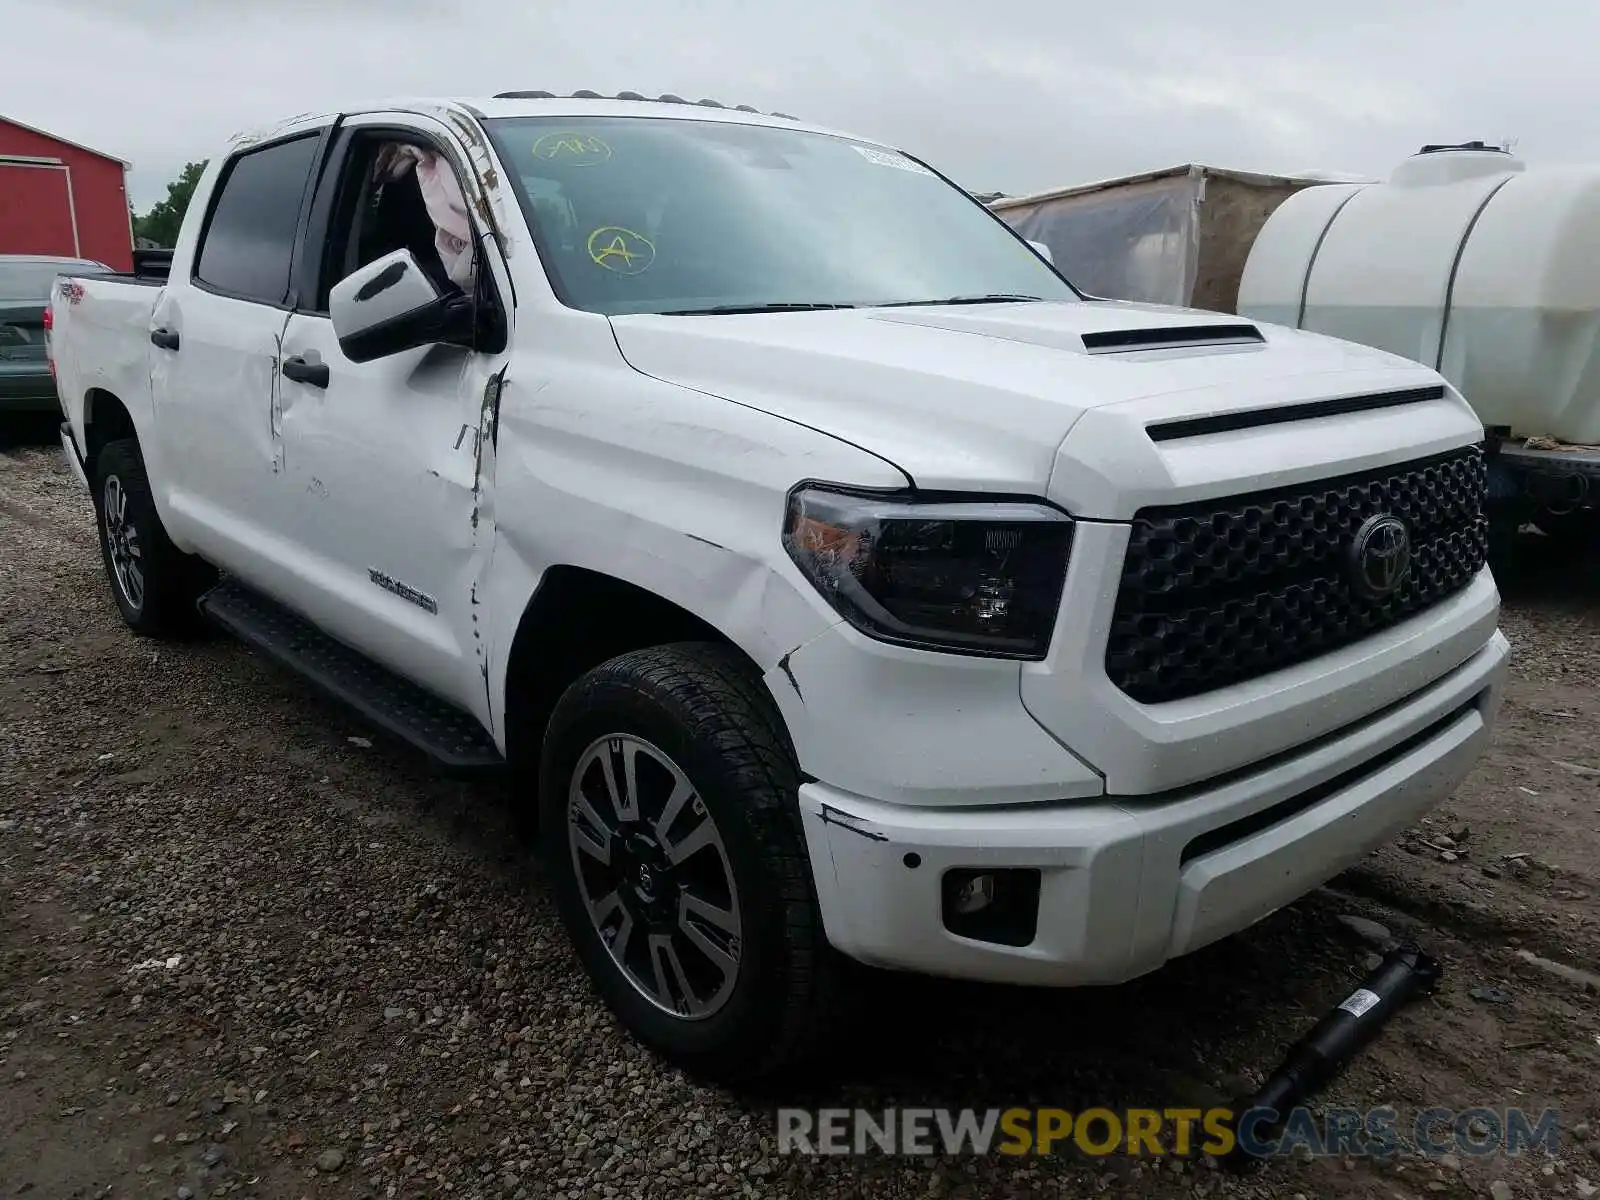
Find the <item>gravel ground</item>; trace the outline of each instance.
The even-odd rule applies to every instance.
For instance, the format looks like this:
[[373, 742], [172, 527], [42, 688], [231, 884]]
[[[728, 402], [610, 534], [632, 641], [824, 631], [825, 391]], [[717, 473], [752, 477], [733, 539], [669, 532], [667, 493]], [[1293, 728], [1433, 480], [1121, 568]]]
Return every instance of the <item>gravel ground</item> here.
[[[535, 1197], [730, 1196], [1276, 1196], [1573, 1195], [1585, 1200], [1600, 1177], [1600, 1137], [1581, 1138], [1600, 1117], [1600, 1000], [1521, 954], [1594, 969], [1600, 953], [1600, 582], [1530, 548], [1502, 577], [1518, 665], [1498, 744], [1458, 795], [1419, 828], [1315, 895], [1237, 937], [1129, 986], [1076, 993], [1033, 992], [873, 977], [864, 983], [862, 1020], [811, 1077], [773, 1095], [727, 1095], [663, 1067], [622, 1036], [591, 997], [514, 830], [515, 795], [446, 781], [228, 640], [155, 646], [124, 632], [102, 579], [89, 506], [51, 448], [25, 445], [0, 453], [0, 1196]], [[1408, 1007], [1323, 1098], [1329, 1104], [1559, 1107], [1565, 1131], [1556, 1158], [1284, 1162], [1247, 1177], [1121, 1158], [807, 1159], [776, 1153], [775, 1105], [1210, 1104], [1257, 1084], [1289, 1043], [1350, 990], [1372, 951], [1341, 918], [1354, 914], [1417, 937], [1447, 965], [1437, 997]]]

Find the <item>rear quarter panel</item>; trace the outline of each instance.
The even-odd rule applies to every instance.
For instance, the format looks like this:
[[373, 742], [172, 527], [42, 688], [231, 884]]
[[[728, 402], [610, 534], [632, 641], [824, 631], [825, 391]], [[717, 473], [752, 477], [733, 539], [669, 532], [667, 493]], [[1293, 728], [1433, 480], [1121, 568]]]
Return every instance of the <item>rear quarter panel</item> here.
[[58, 388], [78, 447], [87, 447], [87, 425], [94, 420], [94, 393], [109, 393], [123, 403], [138, 430], [150, 429], [153, 413], [149, 371], [149, 320], [161, 288], [108, 278], [67, 277], [57, 281], [51, 300], [54, 325], [51, 344], [57, 371]]

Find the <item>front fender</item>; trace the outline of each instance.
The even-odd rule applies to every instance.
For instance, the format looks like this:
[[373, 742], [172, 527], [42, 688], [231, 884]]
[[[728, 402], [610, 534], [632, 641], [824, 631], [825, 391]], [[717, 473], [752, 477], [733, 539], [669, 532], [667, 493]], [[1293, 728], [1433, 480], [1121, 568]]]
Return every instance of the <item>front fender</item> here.
[[489, 641], [486, 678], [495, 736], [504, 745], [507, 671], [519, 623], [546, 570], [558, 564], [580, 567], [633, 584], [684, 609], [721, 632], [764, 671], [839, 620], [784, 553], [780, 539], [788, 491], [801, 479], [820, 478], [888, 489], [909, 485], [902, 472], [866, 451], [770, 415], [620, 369], [579, 362], [551, 378], [548, 359], [543, 377], [513, 362], [500, 398], [494, 472], [495, 547], [480, 602]]

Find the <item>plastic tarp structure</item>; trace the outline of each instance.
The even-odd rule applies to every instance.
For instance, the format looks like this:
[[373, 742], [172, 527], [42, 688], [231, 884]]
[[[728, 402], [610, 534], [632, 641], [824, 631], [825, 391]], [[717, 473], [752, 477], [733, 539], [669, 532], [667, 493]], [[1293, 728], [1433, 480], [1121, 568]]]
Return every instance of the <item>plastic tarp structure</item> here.
[[1049, 246], [1056, 267], [1080, 289], [1096, 296], [1182, 306], [1189, 304], [1194, 293], [1200, 254], [1199, 201], [1205, 176], [1197, 171], [1121, 184], [1110, 188], [994, 205], [997, 214], [1027, 239]]

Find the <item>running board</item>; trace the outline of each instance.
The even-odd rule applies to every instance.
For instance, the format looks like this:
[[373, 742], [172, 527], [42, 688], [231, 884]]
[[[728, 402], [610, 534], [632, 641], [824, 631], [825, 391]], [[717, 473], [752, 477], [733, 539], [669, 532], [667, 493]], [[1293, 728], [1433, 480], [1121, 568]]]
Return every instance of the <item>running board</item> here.
[[473, 772], [503, 766], [504, 761], [480, 721], [332, 638], [289, 609], [227, 577], [197, 601], [202, 614], [245, 643], [303, 677], [334, 698], [352, 706], [373, 725], [419, 749], [441, 767], [453, 772]]

